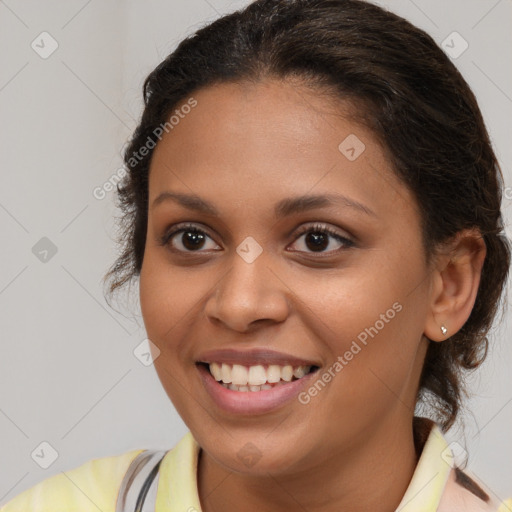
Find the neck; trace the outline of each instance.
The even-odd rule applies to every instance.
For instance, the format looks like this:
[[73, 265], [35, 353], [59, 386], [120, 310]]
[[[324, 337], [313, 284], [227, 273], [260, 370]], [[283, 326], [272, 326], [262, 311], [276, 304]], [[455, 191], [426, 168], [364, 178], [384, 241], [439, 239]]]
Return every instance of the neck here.
[[[301, 472], [286, 474], [249, 475], [233, 472], [219, 464], [201, 450], [198, 466], [198, 484], [203, 512], [212, 512], [216, 511], [231, 512], [237, 511], [252, 512], [267, 510], [287, 512], [291, 509], [307, 510], [311, 512], [332, 512], [342, 510], [357, 512], [370, 510], [386, 512], [392, 512], [396, 510], [409, 484], [417, 464], [418, 456], [413, 429], [412, 417], [398, 421], [393, 417], [385, 424], [381, 424], [370, 436], [365, 435], [363, 440], [352, 443], [350, 449], [335, 453], [315, 466], [306, 468]], [[416, 440], [421, 450], [423, 440]]]

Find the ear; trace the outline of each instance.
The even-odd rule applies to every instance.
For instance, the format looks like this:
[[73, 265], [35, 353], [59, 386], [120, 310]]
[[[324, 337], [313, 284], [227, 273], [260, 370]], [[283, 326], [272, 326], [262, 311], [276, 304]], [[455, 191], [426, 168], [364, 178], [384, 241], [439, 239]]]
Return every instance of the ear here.
[[[465, 323], [469, 317], [474, 305], [480, 281], [482, 269], [487, 251], [484, 239], [478, 229], [467, 229], [460, 232], [437, 252], [432, 273], [428, 312], [424, 329], [424, 335], [432, 341], [441, 341], [454, 335]], [[443, 334], [441, 326], [445, 327], [447, 331]]]

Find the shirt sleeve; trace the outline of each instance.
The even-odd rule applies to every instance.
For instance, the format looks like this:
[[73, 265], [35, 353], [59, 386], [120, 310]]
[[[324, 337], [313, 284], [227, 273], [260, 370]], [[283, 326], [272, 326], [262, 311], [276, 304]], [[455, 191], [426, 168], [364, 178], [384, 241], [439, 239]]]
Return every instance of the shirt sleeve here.
[[67, 512], [74, 511], [87, 512], [91, 511], [115, 512], [117, 497], [122, 480], [132, 460], [144, 450], [140, 449], [130, 451], [120, 455], [93, 459], [76, 468], [67, 471], [63, 471], [44, 480], [16, 496], [0, 508], [0, 512]]

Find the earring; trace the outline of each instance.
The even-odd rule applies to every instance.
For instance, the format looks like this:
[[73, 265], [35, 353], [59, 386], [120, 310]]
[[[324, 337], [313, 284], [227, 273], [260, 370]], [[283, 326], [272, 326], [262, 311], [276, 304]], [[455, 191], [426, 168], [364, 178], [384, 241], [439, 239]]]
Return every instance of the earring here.
[[446, 335], [447, 331], [447, 328], [443, 325], [440, 327], [443, 335]]

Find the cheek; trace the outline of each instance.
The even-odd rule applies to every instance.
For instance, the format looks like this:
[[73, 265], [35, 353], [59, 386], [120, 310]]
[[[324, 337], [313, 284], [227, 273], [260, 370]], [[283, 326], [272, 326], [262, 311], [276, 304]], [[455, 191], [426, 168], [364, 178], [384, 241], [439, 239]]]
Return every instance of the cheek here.
[[[415, 288], [410, 283], [420, 283], [424, 272], [420, 255], [411, 258], [406, 262], [401, 260], [399, 252], [389, 251], [387, 258], [380, 251], [372, 253], [371, 258], [339, 273], [303, 280], [294, 291], [307, 306], [308, 327], [323, 344], [329, 356], [326, 365], [329, 393], [333, 393], [332, 400], [351, 408], [381, 407], [408, 392], [417, 368], [418, 352], [426, 310], [426, 283]], [[340, 414], [347, 410], [342, 406]]]
[[324, 339], [334, 358], [349, 349], [352, 340], [360, 340], [364, 345], [364, 341], [378, 335], [389, 333], [393, 324], [398, 322], [403, 304], [403, 297], [400, 291], [400, 283], [396, 281], [396, 276], [390, 272], [390, 267], [384, 268], [381, 261], [381, 265], [361, 262], [349, 268], [327, 274], [315, 273], [294, 282], [294, 293], [299, 299], [296, 304], [305, 304], [304, 315], [298, 312], [302, 319], [308, 318], [318, 339]]
[[173, 344], [173, 339], [179, 340], [178, 332], [186, 328], [187, 324], [200, 308], [207, 290], [213, 285], [208, 285], [208, 273], [201, 276], [191, 270], [190, 272], [183, 268], [173, 266], [156, 250], [147, 250], [140, 276], [140, 298], [141, 310], [148, 337], [155, 340], [158, 345], [162, 344], [164, 349]]
[[186, 382], [188, 366], [183, 362], [188, 352], [186, 345], [182, 341], [188, 339], [186, 335], [193, 327], [195, 311], [193, 306], [201, 303], [201, 295], [206, 289], [198, 285], [198, 281], [182, 270], [174, 268], [162, 256], [157, 249], [150, 249], [146, 251], [140, 275], [140, 306], [148, 338], [158, 347], [159, 353], [154, 362], [155, 369], [164, 389], [182, 418], [187, 421], [189, 417], [190, 398], [188, 393], [184, 391], [183, 382]]

